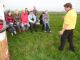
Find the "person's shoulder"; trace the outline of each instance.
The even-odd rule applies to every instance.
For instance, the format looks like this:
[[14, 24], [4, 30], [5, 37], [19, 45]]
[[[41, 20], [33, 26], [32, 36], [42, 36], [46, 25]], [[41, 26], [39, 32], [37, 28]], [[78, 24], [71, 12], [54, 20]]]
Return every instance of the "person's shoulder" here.
[[31, 17], [30, 13], [28, 16], [29, 17]]
[[77, 15], [77, 11], [74, 9], [72, 9], [71, 12], [72, 13], [70, 14]]
[[73, 13], [77, 11], [75, 9], [71, 9], [70, 12]]

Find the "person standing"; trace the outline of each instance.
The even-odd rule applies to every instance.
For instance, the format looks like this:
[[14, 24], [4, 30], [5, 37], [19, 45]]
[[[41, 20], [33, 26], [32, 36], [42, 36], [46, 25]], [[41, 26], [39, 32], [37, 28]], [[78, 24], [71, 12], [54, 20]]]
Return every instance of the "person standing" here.
[[35, 6], [33, 8], [33, 12], [36, 17], [38, 14], [38, 12]]
[[67, 38], [70, 46], [69, 50], [70, 49], [71, 51], [75, 51], [73, 41], [73, 32], [75, 28], [77, 20], [77, 15], [76, 11], [72, 8], [72, 4], [70, 3], [66, 3], [64, 6], [65, 10], [67, 13], [64, 17], [64, 21], [62, 30], [60, 32], [61, 39], [60, 44], [59, 50], [62, 51], [64, 49], [64, 45], [65, 45]]
[[35, 6], [33, 8], [33, 13], [36, 17], [36, 22], [38, 22], [38, 12]]

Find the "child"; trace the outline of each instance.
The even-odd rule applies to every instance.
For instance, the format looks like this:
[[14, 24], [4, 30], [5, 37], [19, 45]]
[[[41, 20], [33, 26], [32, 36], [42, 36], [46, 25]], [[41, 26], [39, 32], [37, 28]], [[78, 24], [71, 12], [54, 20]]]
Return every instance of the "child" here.
[[12, 37], [15, 33], [16, 35], [16, 29], [14, 27], [14, 19], [12, 15], [11, 11], [8, 11], [6, 18], [6, 22], [8, 26], [9, 32], [10, 30]]
[[51, 32], [49, 24], [49, 16], [47, 11], [46, 10], [44, 14], [43, 12], [43, 22], [44, 28], [44, 32], [48, 32], [46, 31]]
[[20, 23], [20, 15], [18, 10], [16, 10], [15, 13], [15, 23], [17, 28], [19, 32], [21, 32]]
[[25, 10], [23, 10], [21, 16], [21, 26], [23, 31], [25, 32], [27, 29], [28, 31], [29, 25], [30, 27], [28, 17], [28, 12], [25, 12]]
[[43, 11], [39, 18], [40, 22], [40, 23], [42, 26], [42, 31], [44, 28], [43, 16], [44, 12]]

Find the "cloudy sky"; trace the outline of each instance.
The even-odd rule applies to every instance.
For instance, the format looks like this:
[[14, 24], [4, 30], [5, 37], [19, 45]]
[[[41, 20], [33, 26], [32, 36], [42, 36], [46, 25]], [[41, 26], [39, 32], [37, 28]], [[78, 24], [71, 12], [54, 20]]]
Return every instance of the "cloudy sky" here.
[[0, 0], [0, 2], [3, 2], [4, 3], [6, 7], [4, 8], [13, 10], [16, 9], [20, 9], [20, 10], [27, 7], [29, 10], [33, 9], [33, 5], [34, 7], [35, 5], [38, 10], [42, 10], [45, 11], [43, 10], [56, 11], [64, 11], [64, 7], [63, 6], [64, 4], [69, 2], [73, 4], [73, 6], [76, 10], [80, 12], [80, 0]]

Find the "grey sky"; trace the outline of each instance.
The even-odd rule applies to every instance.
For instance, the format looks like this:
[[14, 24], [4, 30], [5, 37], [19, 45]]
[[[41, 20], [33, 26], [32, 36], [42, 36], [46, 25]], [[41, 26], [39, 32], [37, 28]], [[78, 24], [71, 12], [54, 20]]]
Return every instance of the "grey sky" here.
[[79, 12], [80, 12], [80, 0], [0, 0], [2, 2], [6, 5], [6, 9], [11, 9], [12, 10], [17, 9], [17, 8], [21, 10], [22, 9], [27, 7], [30, 11], [33, 7], [33, 6], [37, 6], [35, 7], [39, 10], [43, 10], [56, 11], [64, 11], [64, 9], [63, 5], [66, 3], [71, 2], [72, 3], [74, 8]]

